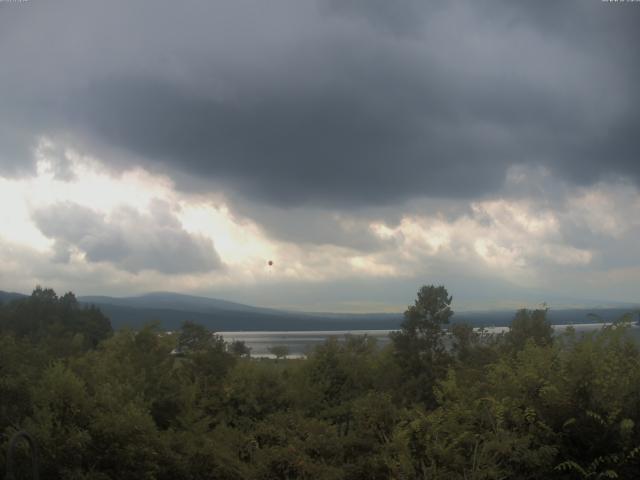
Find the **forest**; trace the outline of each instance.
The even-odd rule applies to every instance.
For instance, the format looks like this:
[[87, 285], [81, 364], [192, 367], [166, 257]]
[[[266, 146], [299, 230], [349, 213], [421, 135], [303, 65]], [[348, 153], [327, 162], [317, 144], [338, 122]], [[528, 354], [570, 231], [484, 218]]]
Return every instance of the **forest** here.
[[140, 329], [113, 330], [109, 320], [98, 308], [81, 306], [72, 292], [59, 296], [53, 290], [37, 287], [30, 296], [0, 305], [0, 476], [10, 469], [14, 479], [31, 478], [31, 452], [26, 442], [17, 442], [8, 465], [9, 440], [19, 431], [28, 432], [37, 447], [39, 478], [84, 480], [173, 479], [559, 479], [638, 478], [640, 470], [640, 349], [629, 332], [630, 320], [626, 317], [593, 333], [578, 334], [570, 328], [555, 336], [544, 309], [515, 311], [509, 332], [492, 336], [453, 320], [452, 299], [444, 286], [422, 286], [389, 345], [381, 347], [366, 335], [331, 338], [302, 358], [252, 358], [245, 344], [226, 344], [222, 337], [195, 323], [185, 322], [180, 330], [169, 335], [152, 322]]

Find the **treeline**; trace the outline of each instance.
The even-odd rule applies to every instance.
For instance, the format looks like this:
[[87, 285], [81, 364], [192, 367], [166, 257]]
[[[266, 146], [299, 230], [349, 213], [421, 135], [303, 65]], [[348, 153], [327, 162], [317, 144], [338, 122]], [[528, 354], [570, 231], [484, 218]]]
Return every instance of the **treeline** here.
[[[52, 290], [37, 288], [29, 298], [0, 306], [0, 475], [4, 473], [9, 438], [22, 429], [30, 433], [39, 445], [41, 478], [46, 479], [379, 479], [524, 479], [638, 478], [640, 470], [640, 351], [623, 321], [581, 337], [572, 332], [554, 337], [544, 310], [522, 310], [516, 313], [511, 330], [503, 335], [482, 335], [463, 323], [449, 326], [451, 298], [444, 287], [424, 286], [406, 312], [403, 326], [382, 349], [369, 336], [327, 340], [305, 359], [252, 359], [242, 343], [226, 344], [222, 338], [191, 322], [169, 336], [151, 324], [140, 330], [112, 331], [108, 319], [95, 308], [80, 308], [71, 293], [58, 297]], [[17, 478], [29, 478], [28, 449], [16, 450]]]

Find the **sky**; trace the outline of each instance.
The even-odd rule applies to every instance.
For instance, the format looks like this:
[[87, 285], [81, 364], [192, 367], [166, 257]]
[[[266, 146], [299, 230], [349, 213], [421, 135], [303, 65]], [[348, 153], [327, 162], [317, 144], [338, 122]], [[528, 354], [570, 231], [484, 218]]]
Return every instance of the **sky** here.
[[348, 312], [392, 312], [404, 310], [422, 284], [446, 285], [458, 310], [514, 308], [548, 302], [552, 307], [640, 303], [640, 61], [640, 2], [562, 1], [274, 0], [0, 1], [0, 290], [30, 293], [36, 284], [78, 294], [128, 296], [153, 291], [173, 291], [293, 310]]

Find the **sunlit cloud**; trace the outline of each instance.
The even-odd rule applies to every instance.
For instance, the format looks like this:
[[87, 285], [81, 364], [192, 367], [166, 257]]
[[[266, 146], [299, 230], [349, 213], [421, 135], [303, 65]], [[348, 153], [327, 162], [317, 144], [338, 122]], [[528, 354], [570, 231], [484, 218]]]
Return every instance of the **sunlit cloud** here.
[[[232, 200], [224, 192], [190, 193], [180, 190], [167, 175], [152, 173], [139, 166], [117, 172], [107, 168], [102, 160], [56, 144], [52, 139], [42, 139], [35, 151], [38, 167], [32, 176], [0, 179], [0, 202], [11, 207], [0, 210], [3, 283], [26, 291], [38, 282], [87, 294], [96, 292], [120, 294], [158, 290], [201, 293], [292, 284], [321, 285], [336, 281], [357, 282], [361, 279], [420, 282], [424, 279], [485, 278], [490, 282], [504, 281], [523, 288], [545, 288], [552, 270], [557, 279], [579, 270], [583, 284], [595, 291], [604, 281], [629, 282], [637, 273], [636, 266], [608, 268], [601, 261], [604, 246], [577, 236], [575, 229], [594, 235], [623, 241], [640, 226], [640, 193], [630, 184], [599, 183], [591, 187], [567, 188], [565, 194], [552, 202], [536, 196], [513, 196], [513, 187], [534, 189], [548, 180], [548, 172], [531, 173], [514, 168], [507, 177], [503, 194], [471, 201], [454, 215], [435, 208], [426, 213], [412, 206], [395, 221], [387, 221], [370, 208], [365, 217], [345, 210], [324, 214], [308, 224], [324, 236], [315, 243], [313, 233], [285, 238], [271, 233], [264, 220], [238, 214]], [[277, 218], [278, 227], [294, 231], [305, 210], [293, 210], [290, 219], [284, 209]], [[385, 311], [384, 303], [367, 299], [336, 304], [338, 309], [370, 305]], [[322, 230], [322, 221], [338, 230]], [[272, 306], [291, 304], [276, 300]]]

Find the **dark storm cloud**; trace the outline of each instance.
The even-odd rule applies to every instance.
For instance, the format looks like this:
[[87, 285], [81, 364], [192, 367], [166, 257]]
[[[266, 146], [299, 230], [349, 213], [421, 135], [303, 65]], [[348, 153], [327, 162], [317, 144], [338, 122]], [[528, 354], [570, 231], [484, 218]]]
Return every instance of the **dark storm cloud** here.
[[440, 8], [436, 3], [430, 3], [418, 0], [398, 0], [394, 2], [383, 0], [327, 0], [319, 3], [321, 12], [331, 15], [345, 16], [355, 21], [366, 21], [376, 28], [396, 34], [403, 35], [419, 32], [429, 10], [434, 11]]
[[346, 216], [340, 212], [311, 208], [292, 208], [284, 209], [263, 205], [247, 204], [240, 201], [234, 203], [234, 215], [241, 217], [246, 217], [259, 222], [270, 237], [298, 244], [335, 245], [363, 252], [371, 252], [392, 246], [392, 240], [383, 240], [373, 234], [368, 225], [373, 218], [380, 218], [380, 212], [376, 212], [376, 216], [372, 216], [370, 212], [361, 212], [361, 215]]
[[71, 247], [75, 247], [85, 254], [86, 260], [90, 262], [105, 262], [127, 271], [136, 273], [142, 270], [153, 270], [168, 274], [191, 273], [205, 272], [221, 268], [222, 264], [210, 240], [189, 234], [184, 229], [165, 203], [157, 202], [152, 205], [150, 213], [146, 215], [129, 208], [116, 209], [108, 217], [79, 205], [67, 203], [57, 204], [35, 211], [32, 216], [37, 226], [44, 235], [56, 241], [54, 248], [54, 261], [65, 263], [69, 261]]
[[[273, 2], [31, 2], [23, 7], [2, 8], [0, 19], [0, 60], [16, 68], [0, 72], [10, 96], [0, 101], [0, 125], [13, 125], [18, 140], [31, 134], [59, 135], [88, 149], [116, 149], [150, 166], [197, 177], [199, 182], [181, 182], [184, 189], [221, 184], [252, 201], [281, 207], [306, 206], [330, 208], [392, 204], [420, 197], [474, 198], [500, 189], [509, 165], [545, 165], [571, 182], [585, 184], [613, 174], [640, 181], [638, 92], [639, 70], [634, 54], [640, 10], [637, 5], [608, 5], [597, 0], [574, 2], [448, 2], [426, 7], [419, 1], [388, 2], [376, 1]], [[18, 146], [1, 153], [3, 170], [15, 171], [24, 158]], [[119, 167], [118, 158], [103, 158]]]

